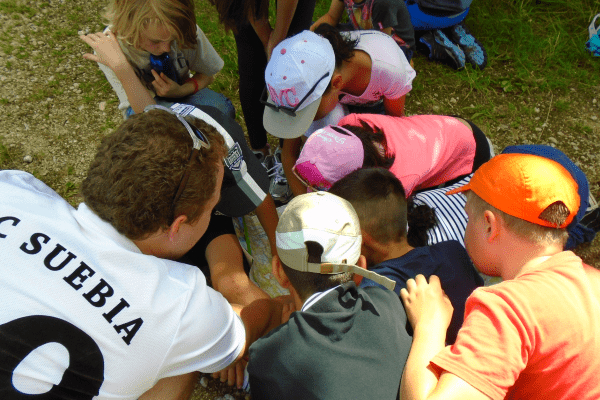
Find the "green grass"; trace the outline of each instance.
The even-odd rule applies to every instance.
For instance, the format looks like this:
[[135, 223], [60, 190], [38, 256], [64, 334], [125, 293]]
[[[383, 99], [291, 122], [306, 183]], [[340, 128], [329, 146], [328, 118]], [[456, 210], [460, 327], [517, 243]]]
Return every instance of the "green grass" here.
[[[496, 115], [494, 102], [498, 96], [547, 96], [551, 92], [557, 96], [567, 94], [573, 87], [590, 89], [600, 85], [600, 62], [586, 51], [584, 45], [587, 39], [587, 28], [594, 15], [600, 12], [600, 3], [592, 0], [542, 0], [541, 4], [536, 4], [535, 0], [513, 0], [509, 1], [479, 0], [474, 4], [466, 21], [474, 35], [483, 43], [488, 53], [489, 63], [484, 71], [472, 70], [469, 65], [464, 71], [457, 72], [445, 66], [430, 62], [421, 55], [415, 55], [415, 68], [418, 76], [414, 81], [411, 96], [421, 100], [422, 105], [432, 105], [436, 100], [421, 98], [433, 92], [441, 93], [440, 89], [460, 89], [466, 99], [464, 104], [458, 104], [469, 118], [488, 118], [512, 116], [523, 111], [508, 107], [505, 115]], [[197, 21], [226, 63], [212, 87], [237, 100], [237, 71], [235, 43], [231, 34], [224, 34], [213, 7], [202, 1], [197, 0]], [[329, 9], [330, 0], [317, 0], [314, 17], [315, 21]], [[568, 101], [562, 100], [554, 104], [556, 111], [566, 114], [570, 107]], [[407, 107], [410, 113], [421, 112], [423, 108], [417, 107], [408, 98]], [[271, 0], [271, 19], [274, 24], [275, 1]], [[440, 113], [448, 109], [440, 104]], [[475, 102], [476, 108], [467, 107]], [[239, 103], [235, 102], [240, 116]]]

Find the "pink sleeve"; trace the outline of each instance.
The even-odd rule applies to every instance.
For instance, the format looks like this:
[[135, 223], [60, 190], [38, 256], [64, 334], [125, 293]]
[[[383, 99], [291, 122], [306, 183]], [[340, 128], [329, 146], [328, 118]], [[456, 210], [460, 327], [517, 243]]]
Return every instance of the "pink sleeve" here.
[[525, 313], [518, 309], [510, 300], [486, 289], [476, 290], [467, 301], [465, 312], [465, 320], [454, 345], [447, 347], [435, 356], [431, 362], [446, 371], [452, 373], [493, 399], [504, 399], [509, 389], [515, 382], [521, 372], [526, 366], [532, 345], [530, 341], [530, 334], [528, 324], [524, 321]]

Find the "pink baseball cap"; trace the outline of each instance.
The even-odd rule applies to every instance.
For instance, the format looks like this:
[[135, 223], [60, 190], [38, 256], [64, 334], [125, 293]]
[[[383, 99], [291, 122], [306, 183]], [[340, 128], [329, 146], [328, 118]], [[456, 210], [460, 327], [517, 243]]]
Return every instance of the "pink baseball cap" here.
[[364, 150], [361, 140], [347, 129], [338, 126], [334, 127], [346, 133], [340, 133], [331, 126], [327, 126], [314, 132], [307, 140], [294, 167], [295, 172], [301, 180], [311, 188], [319, 190], [328, 190], [337, 181], [353, 171], [362, 167], [364, 159]]
[[265, 71], [266, 92], [264, 100], [261, 95], [261, 102], [266, 105], [263, 116], [263, 124], [267, 132], [277, 137], [286, 139], [299, 137], [303, 135], [313, 121], [321, 102], [321, 98], [328, 86], [335, 68], [335, 54], [329, 41], [309, 30], [305, 30], [279, 43], [274, 49]]

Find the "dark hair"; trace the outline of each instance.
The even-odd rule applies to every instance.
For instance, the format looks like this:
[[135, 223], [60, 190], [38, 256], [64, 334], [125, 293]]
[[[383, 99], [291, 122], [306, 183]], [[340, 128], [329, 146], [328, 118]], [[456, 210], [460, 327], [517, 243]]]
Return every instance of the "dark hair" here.
[[[284, 271], [290, 282], [302, 300], [304, 301], [314, 293], [321, 292], [352, 280], [353, 274], [349, 272], [337, 274], [322, 274], [311, 272], [303, 272], [293, 269], [281, 262]], [[324, 250], [320, 243], [312, 241], [306, 241], [305, 243], [308, 253], [308, 261], [312, 263], [320, 263], [322, 254]]]
[[[363, 168], [378, 167], [389, 169], [393, 164], [396, 156], [386, 156], [381, 154], [379, 148], [374, 144], [377, 143], [384, 149], [384, 154], [387, 153], [387, 143], [386, 138], [382, 130], [376, 126], [372, 128], [364, 120], [359, 120], [361, 127], [350, 125], [343, 125], [342, 127], [353, 133], [355, 135], [360, 139], [363, 146], [364, 153]], [[348, 135], [345, 131], [334, 126], [331, 127], [341, 134]]]
[[[351, 203], [358, 215], [362, 230], [369, 234], [374, 240], [382, 244], [397, 242], [406, 237], [410, 245], [415, 247], [427, 245], [427, 230], [435, 226], [435, 217], [432, 209], [425, 205], [414, 207], [411, 202], [406, 200], [405, 192], [401, 183], [395, 175], [386, 169], [380, 168], [365, 168], [354, 171], [333, 184], [329, 192], [345, 199]], [[409, 228], [407, 234], [407, 221]]]
[[417, 247], [427, 246], [429, 239], [427, 233], [428, 230], [436, 226], [437, 222], [435, 212], [432, 208], [425, 204], [418, 205], [414, 202], [412, 197], [408, 198], [407, 211], [407, 220], [409, 228], [407, 236], [407, 241], [410, 246]]
[[[333, 49], [335, 56], [335, 68], [337, 69], [341, 68], [343, 61], [349, 61], [354, 56], [356, 47], [359, 41], [358, 39], [352, 39], [347, 36], [341, 35], [338, 29], [326, 23], [323, 23], [314, 30], [315, 33], [327, 39], [330, 43]], [[331, 88], [331, 78], [325, 92], [326, 94]]]
[[219, 16], [219, 20], [224, 26], [226, 31], [232, 31], [237, 34], [239, 28], [249, 22], [251, 14], [256, 19], [267, 18], [268, 14], [269, 2], [266, 0], [208, 0], [216, 9]]
[[103, 139], [89, 168], [87, 176], [81, 186], [81, 192], [87, 206], [102, 219], [108, 222], [120, 233], [132, 240], [142, 239], [160, 229], [167, 229], [178, 215], [187, 215], [189, 223], [195, 222], [201, 215], [207, 202], [215, 194], [218, 172], [226, 152], [223, 138], [215, 128], [205, 122], [192, 117], [186, 117], [187, 121], [202, 131], [210, 142], [210, 149], [202, 148], [195, 162], [190, 165], [191, 172], [184, 191], [174, 206], [172, 202], [188, 163], [193, 144], [187, 129], [174, 115], [162, 110], [152, 110], [144, 113], [134, 115], [119, 126], [115, 132]]

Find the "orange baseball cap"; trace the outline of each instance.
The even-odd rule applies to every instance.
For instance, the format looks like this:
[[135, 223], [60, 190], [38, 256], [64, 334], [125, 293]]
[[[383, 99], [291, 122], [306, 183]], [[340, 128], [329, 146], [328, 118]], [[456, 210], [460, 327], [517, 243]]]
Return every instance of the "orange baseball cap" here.
[[569, 173], [563, 166], [556, 162], [543, 157], [527, 154], [513, 154], [499, 154], [481, 166], [473, 175], [469, 183], [445, 194], [449, 195], [471, 190], [490, 205], [510, 215], [542, 226], [555, 227], [549, 222], [538, 218], [549, 205], [559, 201], [565, 204], [569, 211], [569, 215], [566, 220], [559, 228], [565, 228], [573, 219], [577, 213], [580, 203], [577, 184]]

